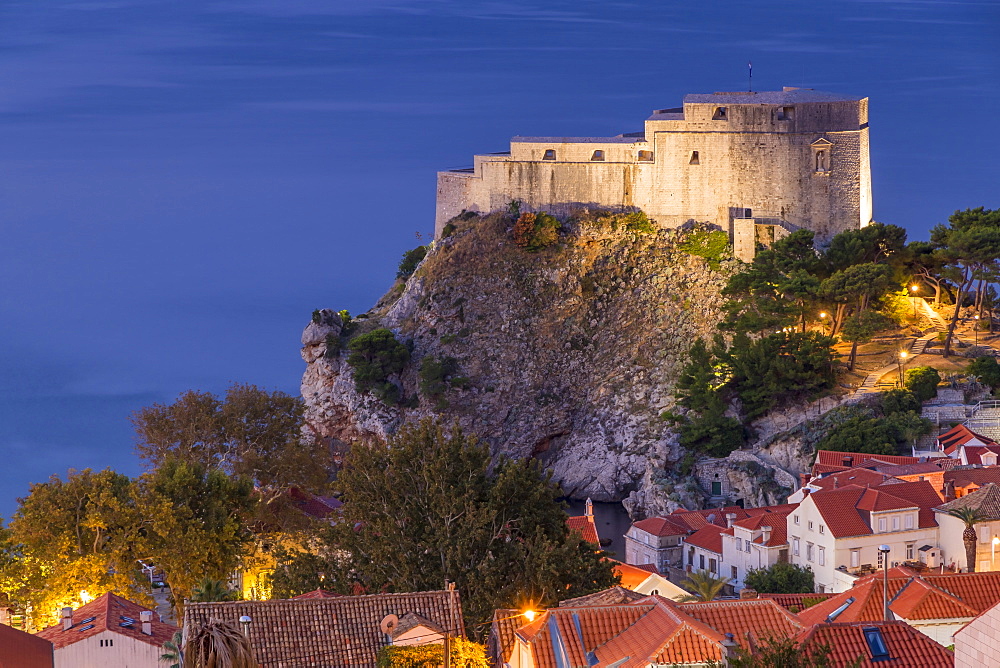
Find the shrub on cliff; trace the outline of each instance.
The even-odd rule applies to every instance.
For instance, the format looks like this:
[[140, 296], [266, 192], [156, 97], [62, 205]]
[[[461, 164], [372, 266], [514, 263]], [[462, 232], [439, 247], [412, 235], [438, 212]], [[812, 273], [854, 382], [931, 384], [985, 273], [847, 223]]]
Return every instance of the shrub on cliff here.
[[966, 369], [966, 373], [975, 377], [984, 385], [994, 388], [1000, 387], [1000, 366], [995, 358], [986, 356], [975, 359], [971, 362]]
[[418, 247], [405, 252], [398, 266], [396, 278], [400, 280], [406, 280], [412, 275], [421, 261], [425, 258], [427, 251], [427, 246], [418, 246]]
[[686, 253], [705, 258], [712, 269], [719, 269], [721, 260], [728, 255], [730, 246], [728, 233], [720, 230], [699, 229], [690, 232], [684, 240], [679, 244], [679, 248]]
[[400, 373], [409, 360], [410, 354], [408, 348], [397, 340], [391, 330], [381, 328], [358, 336], [350, 341], [348, 347], [351, 352], [347, 360], [348, 364], [353, 368], [353, 377], [358, 392], [370, 392], [386, 403], [392, 405], [400, 400], [400, 389], [388, 379], [391, 375]]
[[513, 232], [514, 244], [530, 251], [535, 251], [555, 244], [558, 240], [560, 225], [556, 218], [544, 212], [534, 213], [527, 212], [520, 215], [514, 225]]
[[906, 371], [904, 384], [906, 388], [913, 392], [920, 401], [926, 401], [935, 397], [937, 393], [937, 387], [941, 380], [940, 376], [937, 370], [931, 367], [924, 366], [909, 369]]
[[799, 566], [785, 562], [779, 562], [765, 568], [751, 569], [745, 579], [745, 586], [761, 593], [783, 594], [812, 593], [814, 589], [814, 575], [811, 568]]

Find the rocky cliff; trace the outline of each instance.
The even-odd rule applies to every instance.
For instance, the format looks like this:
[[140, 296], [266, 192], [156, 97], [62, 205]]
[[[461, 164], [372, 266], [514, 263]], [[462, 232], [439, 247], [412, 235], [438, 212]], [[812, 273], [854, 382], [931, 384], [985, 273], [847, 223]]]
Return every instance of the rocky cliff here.
[[[611, 218], [590, 215], [564, 225], [557, 245], [532, 253], [511, 243], [511, 217], [496, 214], [463, 222], [453, 234], [436, 242], [413, 275], [393, 287], [370, 312], [356, 319], [347, 333], [332, 312], [321, 312], [303, 333], [303, 357], [308, 365], [301, 384], [309, 425], [317, 437], [341, 444], [372, 435], [384, 437], [406, 420], [436, 414], [478, 435], [498, 453], [541, 459], [572, 497], [625, 501], [639, 513], [702, 502], [694, 479], [679, 475], [677, 465], [682, 456], [675, 434], [660, 415], [674, 406], [673, 385], [693, 339], [714, 335], [723, 301], [719, 293], [733, 267], [733, 260], [712, 261], [682, 250], [692, 230], [636, 231]], [[356, 391], [342, 346], [347, 337], [380, 327], [389, 328], [412, 349], [411, 361], [393, 381], [402, 389], [403, 401], [395, 407]], [[418, 369], [425, 356], [455, 359], [458, 368], [443, 394], [431, 397], [421, 393]]]

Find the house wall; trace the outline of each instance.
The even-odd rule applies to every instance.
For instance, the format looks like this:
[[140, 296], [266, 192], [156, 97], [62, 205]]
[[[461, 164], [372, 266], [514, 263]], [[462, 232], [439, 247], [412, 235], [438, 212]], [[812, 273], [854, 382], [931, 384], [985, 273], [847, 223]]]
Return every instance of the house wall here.
[[[722, 554], [696, 546], [684, 544], [683, 567], [689, 571], [694, 571], [705, 570], [717, 575], [728, 575], [722, 572]], [[715, 569], [712, 568], [712, 560], [715, 560]]]
[[[817, 592], [839, 592], [847, 590], [853, 585], [854, 577], [840, 570], [841, 566], [852, 571], [851, 551], [859, 550], [858, 565], [878, 566], [878, 547], [884, 543], [891, 548], [888, 558], [890, 564], [907, 561], [906, 545], [913, 544], [913, 560], [917, 560], [920, 546], [929, 544], [936, 547], [939, 543], [937, 527], [906, 530], [903, 518], [908, 513], [917, 516], [917, 510], [879, 514], [872, 513], [876, 531], [867, 535], [839, 538], [834, 537], [810, 495], [805, 498], [797, 509], [788, 515], [789, 561], [794, 564], [813, 569]], [[879, 533], [877, 521], [878, 516], [885, 516], [887, 520], [887, 531]], [[900, 517], [899, 530], [893, 531], [891, 521], [893, 516]], [[808, 542], [813, 544], [812, 560], [808, 554]], [[795, 549], [795, 538], [800, 540], [798, 554]], [[824, 548], [822, 563], [820, 557], [820, 547]], [[800, 523], [794, 523], [797, 516]], [[918, 522], [914, 516], [914, 526]], [[814, 524], [809, 528], [810, 521]]]
[[661, 572], [669, 565], [674, 566], [680, 564], [681, 552], [681, 536], [656, 536], [632, 526], [625, 535], [625, 542], [626, 554], [625, 563], [635, 565], [654, 564]]
[[[54, 651], [54, 668], [163, 668], [158, 659], [162, 651], [159, 646], [141, 641], [110, 631], [105, 631]], [[102, 641], [111, 641], [111, 646], [102, 646]]]
[[[943, 562], [947, 565], [954, 563], [955, 567], [963, 570], [967, 567], [964, 541], [962, 537], [965, 527], [964, 522], [939, 511], [936, 515], [939, 526], [939, 539], [942, 550]], [[993, 537], [1000, 537], [1000, 521], [979, 523], [976, 528], [978, 533], [976, 571], [1000, 570], [1000, 544], [994, 549], [992, 542]]]
[[971, 617], [964, 617], [966, 618], [930, 620], [909, 620], [902, 618], [899, 619], [905, 622], [932, 639], [946, 647], [953, 643], [953, 635], [972, 619]]
[[[743, 589], [745, 579], [748, 572], [753, 569], [766, 568], [778, 562], [780, 553], [788, 547], [768, 547], [752, 542], [762, 533], [734, 525], [734, 536], [723, 535], [723, 568], [720, 575], [731, 578], [731, 584], [736, 591]], [[746, 549], [746, 540], [750, 540], [749, 553]], [[733, 571], [734, 566], [736, 571], [735, 577]]]
[[392, 640], [392, 644], [396, 646], [415, 646], [431, 644], [442, 643], [444, 639], [442, 634], [427, 627], [423, 626], [417, 626], [401, 634]]
[[983, 668], [987, 666], [1000, 666], [1000, 606], [994, 606], [975, 618], [966, 626], [958, 631], [954, 635], [955, 668]]
[[[869, 224], [872, 215], [868, 150], [867, 101], [796, 102], [794, 120], [781, 120], [779, 104], [727, 104], [727, 118], [712, 119], [716, 104], [685, 103], [682, 120], [668, 114], [645, 121], [645, 138], [570, 139], [566, 138], [514, 138], [509, 154], [475, 156], [474, 172], [439, 172], [435, 236], [449, 219], [464, 210], [487, 212], [502, 209], [512, 200], [520, 200], [524, 210], [547, 210], [558, 214], [580, 205], [614, 208], [638, 207], [663, 226], [674, 227], [691, 220], [711, 222], [730, 232], [733, 218], [749, 207], [755, 219], [780, 220], [792, 226], [813, 229], [821, 243], [841, 231]], [[827, 169], [816, 170], [816, 140], [826, 139]], [[591, 159], [595, 150], [605, 151], [605, 161], [596, 162]], [[639, 160], [639, 151], [652, 151], [653, 161]], [[546, 150], [555, 150], [556, 160], [542, 160]]]

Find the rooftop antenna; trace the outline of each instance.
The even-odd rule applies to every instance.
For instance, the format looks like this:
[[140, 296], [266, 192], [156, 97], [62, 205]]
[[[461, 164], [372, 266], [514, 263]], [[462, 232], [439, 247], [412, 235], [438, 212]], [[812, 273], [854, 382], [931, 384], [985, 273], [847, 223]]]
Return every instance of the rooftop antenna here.
[[748, 80], [748, 92], [752, 92], [752, 61], [748, 61], [748, 69], [749, 73]]

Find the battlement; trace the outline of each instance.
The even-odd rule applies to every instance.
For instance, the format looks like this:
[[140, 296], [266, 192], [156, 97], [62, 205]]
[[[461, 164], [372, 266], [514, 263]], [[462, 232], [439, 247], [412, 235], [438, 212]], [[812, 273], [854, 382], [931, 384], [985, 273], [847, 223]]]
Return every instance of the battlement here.
[[693, 220], [717, 224], [735, 237], [734, 221], [747, 218], [731, 212], [749, 210], [773, 212], [763, 224], [783, 229], [812, 228], [821, 244], [840, 231], [866, 225], [872, 220], [868, 142], [868, 99], [807, 89], [787, 88], [777, 92], [724, 92], [685, 95], [682, 107], [655, 110], [645, 121], [644, 130], [608, 137], [512, 137], [509, 153], [476, 155], [472, 171], [439, 172], [436, 234], [449, 219], [465, 210], [487, 212], [505, 208], [511, 200], [520, 200], [523, 210], [546, 210], [560, 215], [581, 206], [615, 209], [640, 208], [660, 225], [671, 227]]

